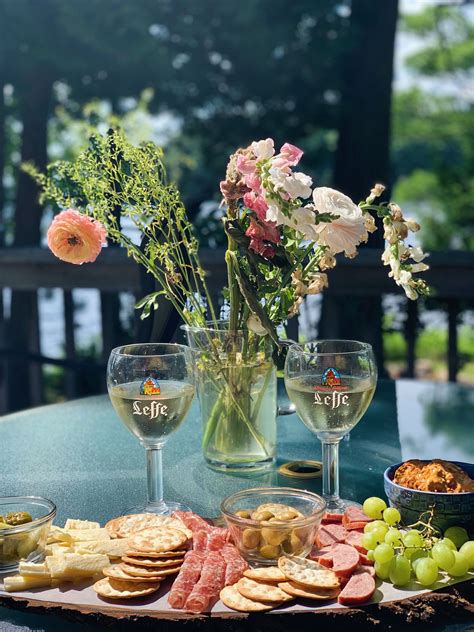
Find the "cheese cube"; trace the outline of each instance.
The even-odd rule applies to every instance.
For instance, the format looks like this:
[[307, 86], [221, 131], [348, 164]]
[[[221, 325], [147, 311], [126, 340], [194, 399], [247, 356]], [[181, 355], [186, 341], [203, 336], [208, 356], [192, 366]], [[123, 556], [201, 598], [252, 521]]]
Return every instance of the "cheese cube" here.
[[75, 552], [81, 554], [102, 554], [114, 558], [114, 557], [118, 558], [124, 556], [130, 547], [127, 539], [118, 539], [114, 540], [103, 540], [87, 542], [80, 542], [74, 545]]
[[46, 557], [46, 563], [52, 578], [73, 579], [83, 577], [88, 577], [100, 572], [104, 568], [110, 565], [108, 556], [99, 554], [82, 555], [74, 553], [66, 553], [65, 555]]
[[70, 518], [66, 521], [64, 529], [67, 530], [77, 530], [96, 529], [100, 528], [100, 523], [91, 521], [76, 519], [70, 519]]
[[50, 544], [60, 542], [64, 542], [68, 543], [72, 542], [70, 534], [64, 529], [53, 525], [50, 530], [48, 536], [47, 543]]
[[70, 537], [72, 542], [92, 541], [103, 540], [110, 540], [110, 536], [105, 528], [100, 528], [96, 529], [72, 529], [67, 532]]
[[16, 576], [8, 576], [4, 578], [4, 590], [7, 592], [14, 592], [36, 588], [51, 587], [51, 579], [49, 576], [25, 577], [18, 575]]
[[19, 566], [19, 573], [24, 577], [38, 577], [43, 576], [50, 577], [50, 573], [48, 568], [45, 562], [41, 563], [33, 563], [25, 561], [20, 561]]

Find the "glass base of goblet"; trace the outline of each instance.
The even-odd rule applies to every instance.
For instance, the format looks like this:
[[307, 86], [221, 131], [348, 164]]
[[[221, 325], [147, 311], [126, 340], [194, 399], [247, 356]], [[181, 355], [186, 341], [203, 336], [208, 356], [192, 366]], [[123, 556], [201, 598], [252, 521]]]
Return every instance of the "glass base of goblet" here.
[[348, 507], [353, 507], [362, 508], [361, 504], [351, 500], [342, 499], [338, 497], [337, 498], [331, 497], [324, 497], [326, 501], [327, 505], [326, 510], [328, 513], [343, 514]]
[[191, 508], [184, 504], [172, 501], [164, 501], [161, 503], [146, 503], [134, 506], [126, 510], [125, 515], [147, 513], [167, 516], [176, 511], [183, 511], [188, 512], [192, 511]]

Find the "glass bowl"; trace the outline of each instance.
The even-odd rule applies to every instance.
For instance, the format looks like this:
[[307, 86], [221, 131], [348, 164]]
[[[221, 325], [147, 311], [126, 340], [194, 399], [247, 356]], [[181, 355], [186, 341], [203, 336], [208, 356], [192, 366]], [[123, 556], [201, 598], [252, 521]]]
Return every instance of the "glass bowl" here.
[[0, 574], [17, 570], [20, 561], [25, 560], [33, 562], [42, 558], [51, 524], [56, 514], [56, 505], [51, 501], [42, 497], [28, 496], [21, 496], [17, 497], [0, 497], [0, 517], [12, 512], [28, 512], [32, 517], [34, 521], [7, 528], [0, 528]]
[[[253, 565], [276, 565], [279, 557], [285, 555], [306, 556], [312, 548], [317, 530], [326, 508], [326, 503], [322, 497], [307, 491], [281, 487], [272, 488], [253, 488], [238, 492], [226, 498], [221, 505], [221, 512], [230, 531], [234, 542], [244, 558]], [[252, 517], [243, 517], [235, 512], [247, 512]], [[289, 512], [285, 512], [283, 505], [294, 510]], [[276, 505], [273, 516], [271, 505]], [[255, 512], [260, 508], [260, 514]], [[264, 520], [253, 519], [258, 517]]]

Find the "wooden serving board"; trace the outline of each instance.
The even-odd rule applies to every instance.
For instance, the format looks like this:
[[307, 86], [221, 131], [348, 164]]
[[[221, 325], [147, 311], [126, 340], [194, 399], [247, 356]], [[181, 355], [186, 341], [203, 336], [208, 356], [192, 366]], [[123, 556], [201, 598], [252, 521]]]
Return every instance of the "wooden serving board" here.
[[351, 615], [351, 620], [358, 616], [376, 622], [383, 614], [393, 616], [414, 622], [419, 615], [426, 626], [427, 618], [435, 616], [439, 624], [440, 611], [450, 611], [450, 617], [474, 616], [474, 571], [461, 580], [444, 580], [437, 583], [432, 590], [421, 589], [414, 583], [402, 588], [397, 588], [390, 584], [379, 580], [377, 589], [372, 601], [357, 608], [348, 608], [333, 602], [322, 604], [299, 599], [284, 607], [259, 615], [234, 612], [218, 600], [207, 613], [195, 615], [170, 608], [166, 599], [173, 580], [163, 582], [158, 592], [146, 598], [120, 601], [105, 601], [96, 594], [91, 585], [66, 583], [59, 588], [39, 589], [15, 593], [6, 593], [0, 582], [0, 605], [23, 610], [30, 609], [77, 618], [108, 620], [110, 624], [118, 619], [149, 621], [158, 619], [176, 623], [180, 620], [204, 621], [206, 626], [211, 625], [211, 620], [234, 619], [266, 620], [270, 630], [273, 620], [273, 630], [276, 623], [274, 617], [293, 616], [297, 614], [316, 614], [339, 618], [347, 621], [347, 615]]

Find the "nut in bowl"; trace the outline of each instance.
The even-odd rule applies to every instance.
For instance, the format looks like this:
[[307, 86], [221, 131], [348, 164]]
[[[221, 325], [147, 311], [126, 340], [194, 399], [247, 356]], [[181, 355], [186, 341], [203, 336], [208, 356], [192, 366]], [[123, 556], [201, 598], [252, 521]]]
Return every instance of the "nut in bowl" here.
[[20, 560], [36, 561], [42, 557], [51, 525], [56, 513], [56, 507], [53, 502], [41, 497], [24, 496], [20, 497], [6, 497], [0, 498], [0, 574], [17, 570]]
[[276, 565], [279, 557], [283, 555], [306, 556], [312, 548], [316, 532], [326, 508], [325, 500], [317, 495], [303, 490], [281, 487], [273, 488], [257, 488], [240, 491], [226, 498], [221, 505], [221, 511], [235, 543], [243, 557], [252, 564], [265, 565]]
[[430, 487], [441, 488], [436, 480], [434, 486], [428, 475], [422, 473], [429, 470], [423, 469], [420, 476], [425, 478], [421, 482], [413, 476], [413, 484], [405, 475], [404, 484], [395, 482], [397, 470], [399, 473], [402, 467], [412, 466], [418, 470], [430, 467], [435, 470], [444, 465], [447, 472], [446, 477], [449, 481], [452, 477], [450, 472], [462, 471], [468, 479], [474, 479], [474, 464], [459, 462], [445, 462], [440, 460], [428, 461], [420, 461], [416, 460], [396, 464], [386, 469], [384, 476], [384, 484], [385, 492], [391, 505], [399, 510], [404, 524], [411, 524], [416, 522], [422, 513], [433, 509], [433, 525], [442, 531], [451, 526], [460, 526], [466, 528], [470, 534], [474, 533], [474, 492], [470, 491], [430, 491]]

